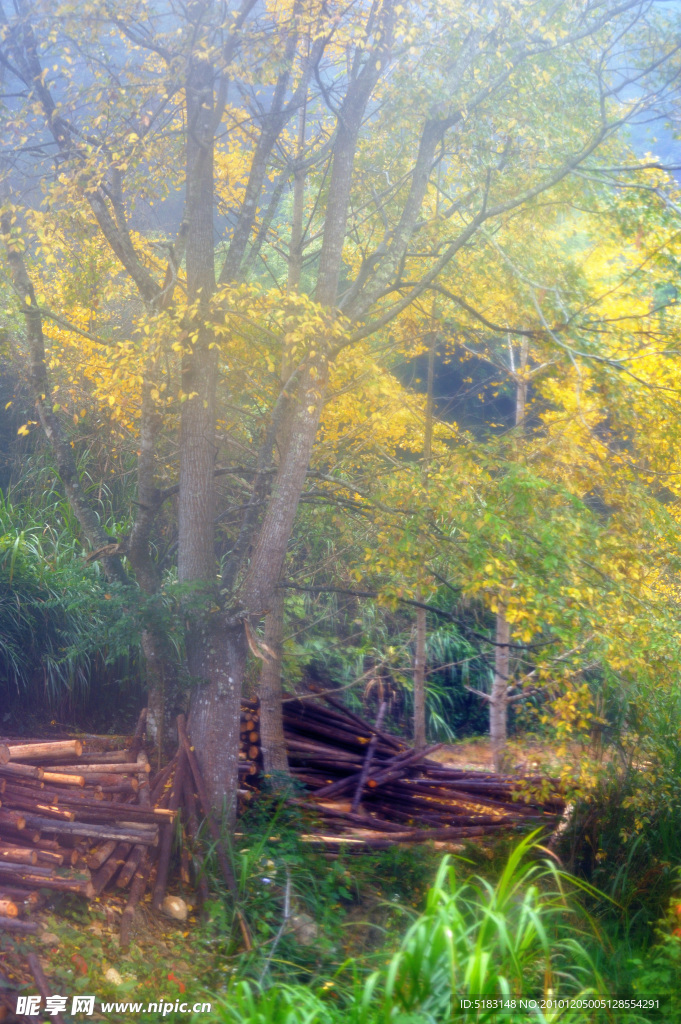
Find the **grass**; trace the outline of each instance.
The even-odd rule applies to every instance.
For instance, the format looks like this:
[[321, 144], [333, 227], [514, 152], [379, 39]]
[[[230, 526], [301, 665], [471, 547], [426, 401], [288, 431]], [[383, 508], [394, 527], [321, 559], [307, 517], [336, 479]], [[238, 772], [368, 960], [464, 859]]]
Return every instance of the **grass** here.
[[[604, 905], [614, 906], [586, 884], [560, 870], [537, 843], [537, 836], [468, 848], [458, 856], [444, 855], [430, 845], [416, 850], [395, 849], [329, 860], [300, 840], [301, 822], [291, 807], [264, 800], [244, 818], [231, 854], [240, 889], [240, 902], [253, 934], [253, 950], [244, 952], [229, 896], [212, 884], [215, 895], [203, 916], [182, 926], [156, 917], [144, 902], [136, 938], [128, 953], [122, 954], [116, 941], [124, 894], [85, 906], [73, 899], [59, 897], [44, 920], [48, 931], [38, 946], [55, 990], [69, 995], [95, 993], [99, 999], [151, 1002], [162, 998], [213, 1003], [210, 1016], [169, 1013], [162, 1019], [200, 1024], [466, 1024], [582, 1024], [636, 1024], [675, 1019], [672, 1012], [656, 1017], [637, 1011], [618, 1015], [561, 1008], [527, 1012], [517, 1009], [521, 997], [564, 999], [652, 996], [671, 991], [681, 970], [681, 916], [671, 904], [649, 949], [613, 942], [597, 917]], [[18, 952], [30, 946], [0, 937], [3, 961], [22, 969]], [[475, 999], [515, 1001], [516, 1008], [502, 1014], [475, 1005]], [[310, 921], [314, 934], [304, 939], [294, 926], [293, 915]], [[120, 974], [119, 985], [105, 979], [109, 967]], [[128, 1024], [124, 1014], [108, 1019]], [[284, 919], [288, 893], [290, 918]], [[460, 1010], [461, 999], [472, 1000]]]

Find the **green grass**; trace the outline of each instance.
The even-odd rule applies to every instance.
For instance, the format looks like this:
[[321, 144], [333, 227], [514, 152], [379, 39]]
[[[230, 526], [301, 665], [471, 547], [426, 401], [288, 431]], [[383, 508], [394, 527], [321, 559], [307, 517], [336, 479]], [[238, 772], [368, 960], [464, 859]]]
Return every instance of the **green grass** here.
[[[349, 857], [329, 862], [301, 847], [293, 818], [282, 810], [272, 821], [273, 829], [250, 822], [249, 844], [234, 852], [246, 913], [255, 930], [255, 950], [239, 954], [227, 903], [213, 917], [204, 936], [223, 965], [222, 982], [214, 986], [217, 1020], [225, 1024], [436, 1024], [502, 1021], [507, 1024], [617, 1020], [617, 1024], [639, 1024], [653, 1018], [634, 1012], [614, 1018], [583, 1010], [510, 1011], [499, 1018], [496, 1009], [456, 1008], [458, 999], [499, 999], [519, 1002], [520, 998], [606, 999], [611, 995], [646, 995], [654, 981], [659, 994], [671, 984], [679, 939], [665, 939], [637, 962], [627, 952], [629, 975], [626, 992], [612, 988], [606, 960], [614, 951], [583, 902], [596, 903], [600, 896], [587, 885], [558, 869], [530, 836], [506, 849], [501, 865], [482, 856], [484, 874], [479, 873], [471, 857], [439, 857], [434, 850], [420, 850], [421, 860], [409, 866], [412, 852], [395, 851], [395, 857]], [[301, 947], [283, 919], [286, 888], [298, 914], [304, 909], [318, 926], [314, 944]], [[420, 897], [424, 874], [430, 869], [435, 880]], [[348, 927], [363, 918], [362, 928], [346, 942]]]

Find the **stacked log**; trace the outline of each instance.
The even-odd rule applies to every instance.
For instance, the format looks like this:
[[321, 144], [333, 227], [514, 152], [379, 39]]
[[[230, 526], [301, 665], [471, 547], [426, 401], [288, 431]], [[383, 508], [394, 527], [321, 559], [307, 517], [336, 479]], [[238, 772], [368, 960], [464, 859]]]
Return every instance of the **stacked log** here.
[[293, 800], [300, 806], [314, 810], [322, 826], [311, 830], [308, 839], [334, 849], [340, 842], [377, 849], [397, 843], [458, 840], [490, 834], [523, 825], [553, 827], [564, 806], [557, 780], [461, 769], [443, 764], [432, 757], [438, 746], [417, 750], [382, 729], [381, 708], [374, 725], [327, 695], [328, 708], [308, 699], [287, 700], [284, 704], [284, 728], [291, 774], [309, 793]]
[[[240, 775], [247, 776], [256, 774], [262, 764], [260, 742], [260, 712], [258, 702], [254, 700], [243, 700], [241, 709], [239, 758], [240, 762]], [[247, 766], [247, 771], [241, 766]]]
[[157, 854], [161, 830], [171, 828], [177, 811], [170, 806], [168, 793], [162, 785], [152, 800], [149, 781], [151, 769], [142, 746], [145, 718], [142, 713], [135, 735], [119, 748], [112, 749], [111, 737], [92, 736], [82, 739], [6, 741], [0, 744], [0, 930], [23, 934], [35, 931], [38, 926], [27, 918], [45, 893], [69, 893], [92, 899], [114, 883], [118, 889], [132, 888], [141, 863], [151, 868]]

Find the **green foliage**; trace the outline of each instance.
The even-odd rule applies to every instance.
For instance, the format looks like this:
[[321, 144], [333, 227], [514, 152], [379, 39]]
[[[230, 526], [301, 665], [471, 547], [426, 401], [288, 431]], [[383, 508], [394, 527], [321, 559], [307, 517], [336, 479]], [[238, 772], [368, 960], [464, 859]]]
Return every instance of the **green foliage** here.
[[[362, 975], [355, 960], [324, 982], [310, 976], [304, 986], [278, 982], [267, 988], [245, 980], [241, 971], [228, 989], [219, 1009], [220, 1021], [247, 1024], [334, 1024], [338, 1021], [368, 1024], [451, 1021], [453, 998], [489, 998], [516, 999], [522, 994], [539, 998], [543, 995], [566, 996], [606, 991], [586, 950], [585, 918], [578, 913], [569, 894], [575, 887], [551, 862], [537, 862], [532, 856], [535, 840], [530, 836], [512, 849], [496, 883], [477, 877], [460, 880], [449, 858], [444, 859], [426, 899], [425, 910], [412, 923], [392, 956], [374, 972]], [[508, 1020], [583, 1020], [584, 1016], [510, 1014]], [[496, 1021], [496, 1012], [462, 1011], [455, 1019]]]
[[26, 711], [37, 708], [55, 717], [70, 720], [76, 712], [85, 713], [91, 697], [97, 698], [99, 714], [110, 708], [106, 689], [121, 711], [128, 700], [133, 707], [140, 700], [136, 688], [121, 683], [136, 671], [135, 646], [128, 629], [117, 643], [112, 642], [120, 626], [116, 597], [103, 579], [98, 564], [87, 565], [71, 523], [62, 519], [63, 503], [53, 501], [40, 506], [29, 502], [14, 506], [10, 498], [0, 495], [0, 697], [5, 711], [4, 724], [16, 731], [27, 726]]

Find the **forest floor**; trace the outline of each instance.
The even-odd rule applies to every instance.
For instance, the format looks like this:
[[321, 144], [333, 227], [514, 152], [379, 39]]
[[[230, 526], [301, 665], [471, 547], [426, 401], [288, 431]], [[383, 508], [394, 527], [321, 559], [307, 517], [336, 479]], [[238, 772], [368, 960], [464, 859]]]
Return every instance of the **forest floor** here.
[[[562, 765], [564, 759], [557, 756], [555, 745], [532, 738], [524, 738], [515, 742], [511, 741], [508, 745], [507, 760], [509, 771], [523, 773], [546, 770], [554, 771]], [[457, 768], [493, 770], [493, 759], [490, 741], [483, 737], [473, 737], [453, 744], [445, 744], [431, 755], [434, 760]]]

